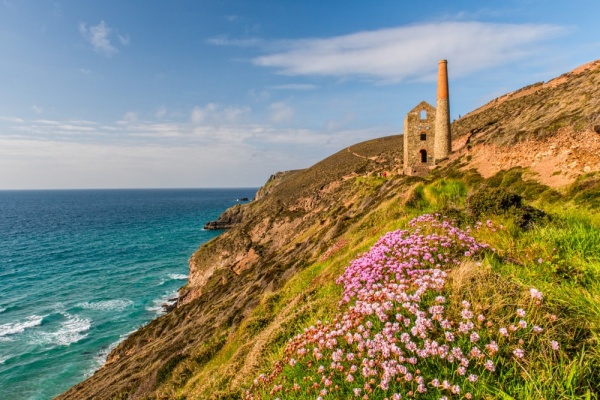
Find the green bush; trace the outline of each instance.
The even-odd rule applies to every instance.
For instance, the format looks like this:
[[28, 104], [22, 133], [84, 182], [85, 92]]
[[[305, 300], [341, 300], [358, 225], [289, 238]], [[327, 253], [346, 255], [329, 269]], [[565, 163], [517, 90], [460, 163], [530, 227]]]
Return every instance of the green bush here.
[[515, 193], [499, 187], [482, 186], [467, 197], [466, 204], [466, 212], [474, 220], [479, 219], [483, 216], [496, 215], [506, 215], [514, 218], [516, 225], [523, 229], [528, 229], [535, 223], [546, 217], [546, 214], [541, 210], [523, 204], [521, 196]]

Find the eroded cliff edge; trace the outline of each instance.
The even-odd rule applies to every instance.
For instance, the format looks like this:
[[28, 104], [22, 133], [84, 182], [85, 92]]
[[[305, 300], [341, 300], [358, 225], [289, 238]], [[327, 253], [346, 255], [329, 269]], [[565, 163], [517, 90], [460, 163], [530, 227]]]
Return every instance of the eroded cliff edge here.
[[[392, 212], [377, 218], [393, 218], [403, 214], [402, 204], [410, 197], [411, 189], [423, 179], [395, 175], [402, 164], [402, 136], [392, 136], [362, 143], [345, 149], [307, 169], [289, 172], [270, 184], [254, 202], [237, 207], [238, 220], [229, 230], [200, 248], [191, 258], [189, 283], [181, 291], [180, 301], [176, 309], [134, 333], [111, 353], [106, 364], [91, 377], [60, 397], [65, 399], [176, 398], [181, 394], [171, 388], [193, 387], [194, 398], [229, 396], [244, 382], [244, 373], [255, 369], [254, 359], [261, 343], [240, 345], [240, 358], [221, 375], [209, 377], [214, 381], [201, 382], [186, 365], [205, 366], [223, 347], [228, 337], [248, 316], [266, 294], [275, 292], [288, 280], [309, 264], [319, 260], [343, 244], [345, 232], [351, 227], [363, 229], [366, 236], [375, 228], [377, 211], [380, 204], [393, 201]], [[559, 190], [568, 186], [580, 175], [600, 170], [600, 136], [596, 129], [600, 115], [600, 65], [596, 63], [581, 71], [576, 71], [550, 82], [504, 96], [454, 123], [454, 153], [442, 168], [451, 167], [454, 171], [470, 171], [482, 175], [513, 167], [521, 167], [531, 179], [546, 180]], [[228, 388], [221, 393], [208, 391], [213, 387]]]

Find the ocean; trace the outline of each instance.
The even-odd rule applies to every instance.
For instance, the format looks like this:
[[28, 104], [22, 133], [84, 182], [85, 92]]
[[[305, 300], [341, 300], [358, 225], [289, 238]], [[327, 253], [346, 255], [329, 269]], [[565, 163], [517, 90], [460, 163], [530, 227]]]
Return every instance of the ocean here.
[[201, 229], [207, 221], [216, 219], [225, 209], [235, 204], [238, 198], [253, 197], [257, 189], [141, 189], [130, 190], [0, 191], [0, 399], [21, 400], [39, 400], [52, 398], [89, 376], [104, 363], [108, 353], [129, 334], [165, 312], [162, 306], [176, 298], [178, 288], [186, 284], [189, 258], [199, 245], [217, 236], [219, 232]]

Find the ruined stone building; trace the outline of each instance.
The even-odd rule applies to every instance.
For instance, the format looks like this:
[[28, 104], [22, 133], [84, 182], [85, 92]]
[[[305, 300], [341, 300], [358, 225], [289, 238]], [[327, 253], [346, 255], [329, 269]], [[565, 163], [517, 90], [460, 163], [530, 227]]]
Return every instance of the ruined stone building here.
[[404, 123], [404, 174], [422, 176], [428, 174], [430, 169], [435, 166], [436, 161], [446, 158], [451, 151], [450, 113], [447, 68], [447, 60], [441, 60], [438, 65], [437, 108], [423, 101], [407, 113]]

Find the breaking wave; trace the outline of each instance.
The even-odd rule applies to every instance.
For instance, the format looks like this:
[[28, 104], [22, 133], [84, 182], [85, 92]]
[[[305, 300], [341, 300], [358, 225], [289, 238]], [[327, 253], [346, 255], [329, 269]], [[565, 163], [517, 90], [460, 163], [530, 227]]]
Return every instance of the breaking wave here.
[[62, 315], [67, 319], [62, 322], [56, 331], [48, 332], [40, 332], [34, 340], [35, 344], [66, 346], [78, 342], [86, 337], [91, 325], [91, 320], [87, 318], [83, 318], [78, 316], [63, 312]]
[[6, 337], [24, 332], [26, 329], [41, 325], [43, 317], [35, 315], [27, 317], [26, 321], [22, 322], [9, 323], [0, 325], [0, 338]]
[[113, 299], [115, 300], [110, 300], [91, 302], [85, 302], [77, 304], [77, 306], [86, 309], [90, 310], [113, 311], [122, 311], [129, 307], [133, 304], [133, 301], [126, 299]]
[[152, 305], [145, 308], [147, 309], [145, 310], [156, 313], [157, 315], [161, 315], [166, 312], [166, 308], [175, 304], [179, 295], [178, 291], [176, 290], [165, 294], [163, 296], [157, 299], [153, 300]]

